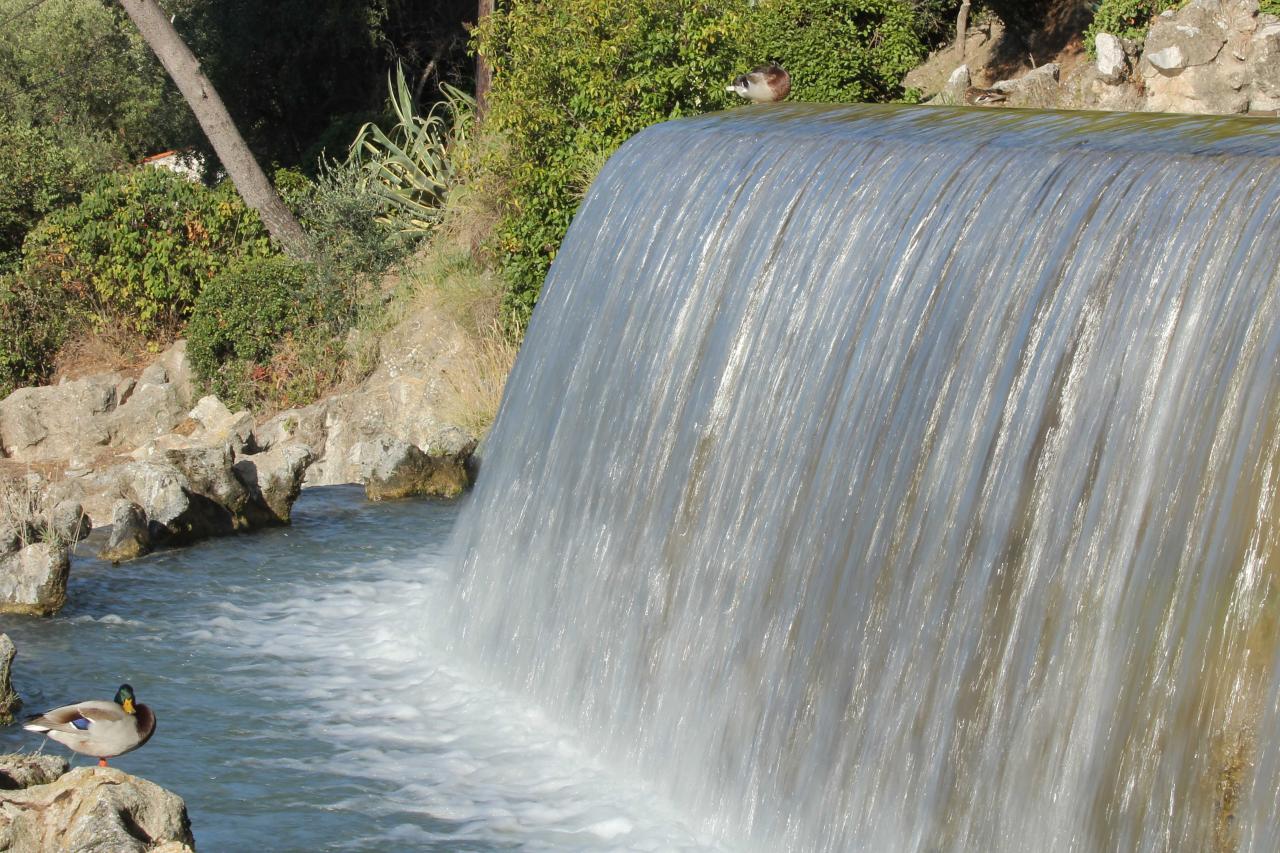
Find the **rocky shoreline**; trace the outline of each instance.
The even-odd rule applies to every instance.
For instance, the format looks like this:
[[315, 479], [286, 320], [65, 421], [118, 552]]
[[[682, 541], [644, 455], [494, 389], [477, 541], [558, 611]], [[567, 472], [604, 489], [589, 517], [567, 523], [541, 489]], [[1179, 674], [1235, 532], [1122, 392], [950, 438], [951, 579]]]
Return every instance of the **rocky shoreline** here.
[[[1180, 9], [1166, 11], [1155, 18], [1142, 44], [1107, 33], [1097, 34], [1094, 60], [1062, 67], [1056, 62], [1045, 63], [1019, 78], [981, 82], [985, 72], [976, 56], [990, 39], [975, 31], [969, 34], [978, 50], [967, 50], [974, 58], [956, 57], [960, 62], [940, 90], [925, 92], [932, 95], [927, 104], [1135, 111], [1173, 113], [1272, 116], [1280, 115], [1280, 17], [1260, 11], [1258, 0], [1192, 0]], [[954, 55], [955, 48], [946, 48], [925, 64], [936, 73], [939, 63]], [[922, 68], [907, 75], [907, 86], [924, 84]]]
[[72, 853], [107, 850], [120, 853], [194, 853], [195, 843], [184, 801], [179, 796], [155, 784], [112, 767], [90, 766], [69, 770], [66, 759], [49, 755], [12, 754], [0, 756], [0, 850], [24, 851], [57, 850]]
[[111, 526], [107, 543], [97, 555], [114, 563], [138, 558], [157, 548], [183, 546], [206, 538], [288, 524], [302, 486], [360, 482], [371, 501], [416, 496], [455, 497], [468, 486], [467, 462], [477, 442], [462, 429], [437, 420], [429, 408], [416, 405], [405, 375], [383, 376], [350, 393], [335, 396], [308, 407], [279, 413], [259, 426], [248, 411], [232, 412], [213, 395], [197, 399], [183, 341], [178, 342], [137, 375], [103, 373], [51, 386], [19, 389], [0, 403], [0, 483], [6, 490], [5, 513], [0, 519], [0, 612], [52, 615], [64, 604], [71, 548], [93, 528]]

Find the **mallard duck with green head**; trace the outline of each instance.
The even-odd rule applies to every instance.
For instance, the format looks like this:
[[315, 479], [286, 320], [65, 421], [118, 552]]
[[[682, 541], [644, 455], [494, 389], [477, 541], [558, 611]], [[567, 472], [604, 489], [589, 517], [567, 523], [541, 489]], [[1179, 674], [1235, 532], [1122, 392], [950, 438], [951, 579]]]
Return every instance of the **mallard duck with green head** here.
[[120, 686], [113, 701], [91, 700], [63, 706], [27, 718], [22, 726], [27, 730], [41, 733], [79, 753], [99, 758], [99, 766], [108, 766], [107, 760], [132, 751], [146, 743], [155, 732], [156, 717], [148, 706], [136, 703], [133, 688], [127, 683]]

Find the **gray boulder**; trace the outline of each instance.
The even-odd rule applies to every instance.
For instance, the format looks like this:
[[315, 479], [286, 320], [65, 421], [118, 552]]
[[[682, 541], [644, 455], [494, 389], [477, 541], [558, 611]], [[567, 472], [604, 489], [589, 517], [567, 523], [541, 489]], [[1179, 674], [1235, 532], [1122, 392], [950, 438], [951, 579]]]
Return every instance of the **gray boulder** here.
[[361, 477], [366, 486], [366, 498], [374, 501], [414, 496], [455, 497], [465, 490], [468, 483], [466, 460], [474, 448], [474, 441], [461, 452], [451, 454], [429, 455], [417, 447], [399, 439], [384, 437], [375, 441], [361, 443], [354, 449], [361, 466]]
[[175, 853], [194, 850], [194, 841], [184, 801], [176, 795], [152, 783], [112, 767], [91, 767], [75, 769], [48, 783], [0, 793], [0, 850], [28, 851], [55, 850], [65, 853], [140, 853], [161, 849]]
[[1229, 114], [1268, 107], [1274, 101], [1267, 93], [1267, 78], [1276, 64], [1261, 57], [1269, 54], [1268, 36], [1262, 34], [1277, 20], [1272, 16], [1260, 14], [1256, 0], [1193, 0], [1186, 7], [1159, 15], [1148, 32], [1139, 66], [1146, 93], [1146, 109], [1154, 111]]
[[106, 546], [100, 550], [98, 555], [100, 559], [116, 563], [132, 560], [151, 552], [153, 545], [145, 513], [140, 506], [130, 501], [121, 499], [117, 502], [113, 510], [111, 531]]
[[58, 542], [72, 546], [90, 534], [92, 526], [89, 516], [84, 512], [80, 503], [73, 500], [64, 500], [59, 502], [54, 506], [49, 519], [54, 539]]
[[1251, 75], [1254, 82], [1250, 105], [1251, 109], [1262, 111], [1271, 111], [1280, 109], [1280, 22], [1271, 22], [1259, 27], [1250, 39], [1249, 62]]
[[19, 790], [52, 782], [68, 771], [69, 763], [64, 757], [54, 755], [14, 753], [0, 756], [0, 790]]
[[1112, 84], [1119, 83], [1129, 75], [1129, 63], [1125, 46], [1121, 39], [1109, 33], [1099, 33], [1095, 38], [1096, 60], [1096, 67], [1100, 78], [1104, 81]]
[[13, 613], [44, 616], [53, 614], [65, 604], [70, 563], [67, 547], [47, 542], [36, 542], [8, 555], [0, 557], [0, 613]]
[[235, 475], [248, 491], [249, 499], [246, 509], [250, 523], [257, 527], [290, 523], [291, 507], [299, 495], [307, 468], [314, 456], [310, 448], [302, 444], [280, 444], [265, 452], [241, 457], [234, 465]]
[[17, 389], [0, 403], [0, 447], [5, 455], [20, 461], [39, 461], [60, 460], [94, 452], [111, 441], [111, 434], [103, 415], [113, 411], [117, 405], [116, 386], [121, 377], [114, 374], [105, 374], [54, 386]]
[[[21, 705], [21, 701], [12, 687], [10, 670], [12, 662], [16, 654], [16, 649], [12, 641], [7, 635], [0, 633], [0, 725], [6, 725], [13, 722], [13, 714]], [[3, 780], [0, 778], [0, 787], [3, 787]]]
[[23, 544], [23, 532], [9, 519], [0, 517], [0, 556], [10, 554], [20, 549]]
[[260, 450], [269, 450], [280, 444], [295, 443], [307, 445], [314, 453], [324, 449], [326, 436], [326, 401], [321, 401], [310, 406], [281, 412], [255, 428], [253, 435], [253, 443]]
[[246, 452], [251, 446], [254, 425], [251, 413], [244, 411], [233, 413], [215, 396], [210, 395], [200, 399], [189, 415], [197, 423], [197, 427], [190, 435], [192, 442], [201, 445], [218, 445], [229, 444], [233, 452], [237, 454]]
[[241, 526], [237, 521], [242, 517], [249, 494], [233, 470], [234, 455], [229, 444], [166, 450], [162, 455], [164, 462], [179, 470], [186, 477], [186, 488], [190, 491], [210, 499], [227, 510], [231, 517], [233, 527]]

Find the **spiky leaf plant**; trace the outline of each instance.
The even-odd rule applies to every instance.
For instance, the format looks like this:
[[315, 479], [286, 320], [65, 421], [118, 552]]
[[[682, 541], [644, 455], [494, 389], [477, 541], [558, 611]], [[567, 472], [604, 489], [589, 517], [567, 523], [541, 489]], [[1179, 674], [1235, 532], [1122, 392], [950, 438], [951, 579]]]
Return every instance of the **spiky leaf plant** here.
[[441, 84], [446, 100], [436, 103], [423, 117], [415, 112], [412, 96], [401, 66], [397, 64], [394, 81], [388, 80], [389, 104], [397, 120], [389, 135], [374, 123], [366, 123], [359, 131], [349, 153], [349, 160], [361, 168], [367, 188], [383, 200], [385, 213], [377, 219], [412, 237], [428, 232], [439, 219], [443, 199], [456, 170], [450, 156], [450, 148], [465, 141], [474, 115], [474, 98], [447, 84]]

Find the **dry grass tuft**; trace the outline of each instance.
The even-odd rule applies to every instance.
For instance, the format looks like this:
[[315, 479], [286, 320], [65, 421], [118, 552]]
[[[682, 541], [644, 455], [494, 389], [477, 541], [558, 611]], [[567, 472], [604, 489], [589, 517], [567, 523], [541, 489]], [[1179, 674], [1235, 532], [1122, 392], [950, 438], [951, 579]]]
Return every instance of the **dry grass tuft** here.
[[[17, 539], [18, 548], [51, 538], [54, 530], [52, 508], [45, 504], [41, 478], [36, 475], [18, 476], [0, 473], [0, 539]], [[10, 542], [0, 542], [0, 546], [10, 545]]]
[[488, 429], [496, 418], [506, 381], [520, 346], [505, 331], [501, 323], [495, 319], [477, 336], [471, 337], [472, 351], [460, 365], [447, 367], [444, 371], [445, 391], [441, 403], [441, 416], [478, 436]]
[[66, 379], [71, 380], [99, 373], [140, 371], [155, 356], [149, 343], [132, 330], [126, 322], [118, 320], [107, 320], [95, 326], [89, 326], [73, 336], [57, 355], [52, 383]]

